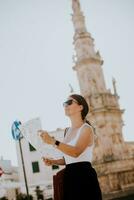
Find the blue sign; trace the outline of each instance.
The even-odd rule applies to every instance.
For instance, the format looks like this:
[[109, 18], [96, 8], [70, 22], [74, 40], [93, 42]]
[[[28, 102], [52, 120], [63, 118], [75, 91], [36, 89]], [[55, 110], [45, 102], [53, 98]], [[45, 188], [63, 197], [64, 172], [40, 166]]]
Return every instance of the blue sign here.
[[21, 122], [16, 120], [16, 121], [13, 122], [11, 129], [12, 134], [13, 138], [13, 139], [18, 140], [22, 137], [21, 132], [19, 128], [19, 127], [21, 124]]

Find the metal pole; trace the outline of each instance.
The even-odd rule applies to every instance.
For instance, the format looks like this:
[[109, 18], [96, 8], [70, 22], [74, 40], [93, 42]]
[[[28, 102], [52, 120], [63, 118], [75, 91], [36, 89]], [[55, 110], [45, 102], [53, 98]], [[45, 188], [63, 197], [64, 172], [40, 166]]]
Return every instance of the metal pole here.
[[28, 188], [27, 180], [26, 175], [24, 162], [22, 149], [21, 140], [23, 138], [19, 138], [19, 144], [21, 157], [23, 170], [25, 183], [26, 191], [27, 195], [27, 199], [30, 200]]

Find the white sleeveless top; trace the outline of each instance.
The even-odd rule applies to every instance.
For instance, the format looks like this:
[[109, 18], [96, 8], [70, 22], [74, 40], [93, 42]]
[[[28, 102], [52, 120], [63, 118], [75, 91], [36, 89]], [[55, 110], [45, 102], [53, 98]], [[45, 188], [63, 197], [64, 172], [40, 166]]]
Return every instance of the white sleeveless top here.
[[[83, 162], [87, 161], [90, 162], [92, 161], [92, 157], [94, 144], [94, 140], [93, 139], [93, 144], [89, 146], [77, 157], [75, 157], [75, 158], [66, 154], [63, 154], [66, 164], [69, 164], [79, 162]], [[82, 130], [85, 126], [87, 126], [91, 128], [92, 128], [89, 124], [85, 123], [78, 129], [77, 135], [76, 133], [75, 139], [74, 137], [70, 142], [63, 142], [70, 145], [75, 146], [76, 142], [77, 144], [77, 140], [78, 140]], [[67, 130], [66, 137], [68, 133], [68, 132]], [[93, 132], [93, 128], [92, 131], [93, 135], [94, 134]]]

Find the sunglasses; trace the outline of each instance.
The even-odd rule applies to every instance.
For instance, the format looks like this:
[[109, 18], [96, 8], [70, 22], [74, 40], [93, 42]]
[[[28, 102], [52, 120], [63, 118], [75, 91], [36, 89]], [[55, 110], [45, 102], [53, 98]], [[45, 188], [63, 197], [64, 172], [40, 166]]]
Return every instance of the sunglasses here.
[[76, 100], [72, 99], [68, 100], [65, 102], [63, 104], [64, 108], [66, 106], [72, 105], [74, 103], [72, 102], [79, 104]]

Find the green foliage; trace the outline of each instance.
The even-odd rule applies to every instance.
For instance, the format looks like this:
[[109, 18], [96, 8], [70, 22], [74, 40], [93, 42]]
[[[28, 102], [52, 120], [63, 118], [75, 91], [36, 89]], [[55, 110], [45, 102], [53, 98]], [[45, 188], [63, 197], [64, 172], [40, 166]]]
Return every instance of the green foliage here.
[[0, 200], [9, 200], [5, 197], [1, 197], [3, 198], [0, 198]]
[[[28, 200], [28, 198], [26, 194], [23, 194], [21, 193], [17, 195], [16, 200]], [[33, 199], [32, 195], [29, 195], [29, 200], [33, 200]]]

